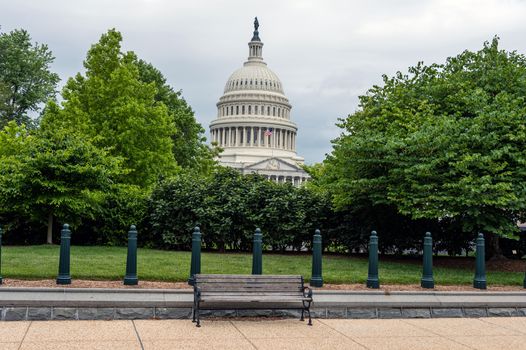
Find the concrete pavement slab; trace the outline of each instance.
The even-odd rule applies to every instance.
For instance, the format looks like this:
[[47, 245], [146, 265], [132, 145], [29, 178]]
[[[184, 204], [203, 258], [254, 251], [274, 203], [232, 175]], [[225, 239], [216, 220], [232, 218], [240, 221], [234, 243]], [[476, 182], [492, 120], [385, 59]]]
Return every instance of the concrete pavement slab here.
[[20, 321], [18, 322], [10, 322], [2, 323], [0, 329], [0, 342], [21, 342], [31, 322]]
[[5, 350], [18, 350], [20, 346], [20, 344], [19, 342], [13, 343], [15, 342], [0, 342], [0, 349]]
[[189, 320], [137, 320], [133, 322], [142, 341], [167, 340], [182, 340], [187, 339], [191, 340], [200, 339], [221, 339], [225, 338], [232, 339], [242, 339], [243, 335], [234, 327], [230, 321], [225, 321], [205, 320], [201, 322], [202, 327], [198, 328]]
[[482, 350], [509, 349], [518, 350], [522, 350], [526, 349], [526, 336], [479, 336], [477, 337], [474, 336], [470, 337], [451, 337], [451, 339], [457, 342], [467, 345], [473, 349]]
[[331, 335], [323, 338], [280, 338], [269, 340], [268, 338], [264, 339], [260, 338], [256, 339], [251, 339], [251, 342], [256, 346], [258, 350], [302, 350], [306, 349], [327, 350], [364, 350], [366, 348], [350, 339], [340, 336]]
[[19, 350], [110, 350], [141, 350], [140, 342], [136, 341], [77, 341], [73, 342], [69, 341], [65, 342], [23, 342]]
[[343, 334], [352, 338], [357, 337], [413, 337], [436, 336], [428, 331], [406, 323], [401, 320], [348, 320], [336, 320], [328, 319], [319, 321]]
[[24, 340], [28, 342], [60, 342], [97, 341], [134, 341], [137, 337], [133, 325], [131, 321], [52, 321], [36, 322], [31, 323]]
[[508, 329], [513, 330], [524, 335], [526, 332], [526, 319], [519, 317], [504, 318], [496, 317], [490, 317], [481, 319], [481, 321], [502, 327]]
[[187, 339], [183, 340], [173, 340], [143, 341], [144, 350], [200, 350], [204, 349], [217, 350], [247, 350], [256, 349], [250, 342], [245, 339]]
[[428, 350], [469, 350], [469, 347], [441, 337], [400, 337], [356, 338], [356, 341], [364, 345], [371, 350], [405, 350], [409, 349]]
[[519, 332], [501, 327], [481, 321], [480, 319], [455, 319], [425, 319], [419, 320], [409, 319], [405, 319], [402, 321], [408, 323], [420, 328], [425, 329], [435, 334], [440, 334], [444, 336], [469, 336], [488, 335], [486, 336], [495, 335], [495, 336], [502, 335], [521, 335]]
[[313, 338], [333, 336], [338, 336], [337, 332], [316, 320], [313, 320], [313, 326], [308, 326], [306, 321], [302, 322], [298, 320], [286, 319], [288, 320], [256, 321], [232, 321], [233, 325], [246, 337], [249, 339], [255, 339], [262, 338], [266, 339], [283, 338]]

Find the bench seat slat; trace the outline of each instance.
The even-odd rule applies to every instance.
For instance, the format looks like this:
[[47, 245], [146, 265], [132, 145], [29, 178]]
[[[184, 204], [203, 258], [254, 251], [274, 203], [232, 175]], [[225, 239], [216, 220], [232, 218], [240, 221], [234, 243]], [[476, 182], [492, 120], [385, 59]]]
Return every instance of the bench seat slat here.
[[232, 275], [224, 274], [197, 274], [194, 276], [202, 278], [223, 278], [227, 279], [234, 278], [264, 278], [285, 279], [301, 279], [301, 275], [263, 275], [241, 274], [236, 274]]
[[312, 299], [305, 297], [271, 297], [249, 296], [240, 297], [226, 296], [206, 296], [199, 299], [203, 302], [218, 301], [246, 302], [300, 302], [304, 300], [307, 301]]

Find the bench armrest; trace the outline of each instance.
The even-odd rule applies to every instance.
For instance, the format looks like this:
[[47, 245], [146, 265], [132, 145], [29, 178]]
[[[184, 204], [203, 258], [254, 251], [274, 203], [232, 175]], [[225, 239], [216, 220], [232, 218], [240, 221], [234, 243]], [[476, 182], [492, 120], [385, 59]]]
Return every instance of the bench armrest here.
[[313, 299], [312, 298], [313, 292], [311, 288], [307, 286], [304, 286], [303, 289], [303, 296], [306, 297]]

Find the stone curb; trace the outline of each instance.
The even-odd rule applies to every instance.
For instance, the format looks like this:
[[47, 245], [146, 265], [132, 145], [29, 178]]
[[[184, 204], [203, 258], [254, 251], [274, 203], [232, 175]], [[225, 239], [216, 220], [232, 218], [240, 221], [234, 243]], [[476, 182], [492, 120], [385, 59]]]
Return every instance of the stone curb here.
[[[1, 287], [0, 295], [1, 320], [7, 320], [118, 319], [185, 319], [189, 317], [193, 299], [192, 289], [137, 289], [65, 288], [11, 288]], [[315, 290], [312, 312], [314, 318], [412, 318], [526, 316], [526, 292], [490, 292], [486, 291], [468, 292], [398, 292], [366, 291], [335, 291]], [[221, 310], [203, 311], [203, 316], [232, 317], [299, 317], [299, 310]]]
[[[164, 308], [160, 307], [130, 308], [75, 308], [53, 307], [1, 307], [1, 321], [70, 320], [124, 320], [147, 319], [191, 319], [191, 308]], [[328, 319], [398, 319], [421, 318], [453, 318], [508, 317], [526, 317], [526, 308], [387, 308], [318, 308], [311, 309], [313, 318]], [[278, 309], [276, 310], [204, 310], [200, 313], [202, 318], [213, 317], [229, 318], [238, 317], [268, 317], [299, 318], [301, 311], [293, 310]]]

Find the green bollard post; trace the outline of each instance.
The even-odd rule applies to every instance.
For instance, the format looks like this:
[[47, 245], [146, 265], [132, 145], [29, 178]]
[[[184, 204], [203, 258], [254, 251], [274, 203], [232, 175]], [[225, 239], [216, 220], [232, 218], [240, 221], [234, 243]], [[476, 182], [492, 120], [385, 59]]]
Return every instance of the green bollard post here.
[[64, 224], [61, 233], [60, 253], [59, 262], [59, 273], [56, 282], [58, 284], [71, 284], [70, 267], [70, 250], [71, 232], [68, 224]]
[[128, 246], [126, 266], [126, 274], [124, 280], [124, 285], [138, 285], [137, 266], [137, 231], [135, 225], [131, 225], [128, 234]]
[[192, 250], [191, 261], [190, 276], [188, 280], [188, 285], [194, 285], [195, 279], [195, 275], [201, 273], [201, 235], [199, 227], [195, 227], [192, 236]]
[[434, 288], [434, 281], [432, 267], [432, 237], [430, 232], [426, 232], [424, 240], [423, 255], [423, 274], [421, 280], [421, 288]]
[[1, 274], [1, 258], [2, 238], [3, 230], [2, 232], [2, 228], [0, 225], [0, 286], [3, 282], [3, 278]]
[[479, 289], [487, 289], [486, 283], [485, 262], [485, 242], [483, 234], [479, 232], [476, 242], [476, 269], [474, 281], [473, 283], [473, 287]]
[[256, 228], [255, 233], [253, 239], [253, 253], [252, 270], [252, 274], [255, 275], [261, 275], [262, 273], [262, 236], [260, 228]]
[[313, 238], [313, 244], [312, 267], [312, 272], [310, 281], [310, 285], [314, 287], [323, 287], [322, 268], [322, 239], [321, 234], [319, 229], [316, 229]]
[[366, 284], [367, 288], [372, 288], [377, 289], [379, 288], [378, 267], [378, 239], [376, 231], [372, 231], [371, 233], [369, 245], [369, 257], [368, 276]]

